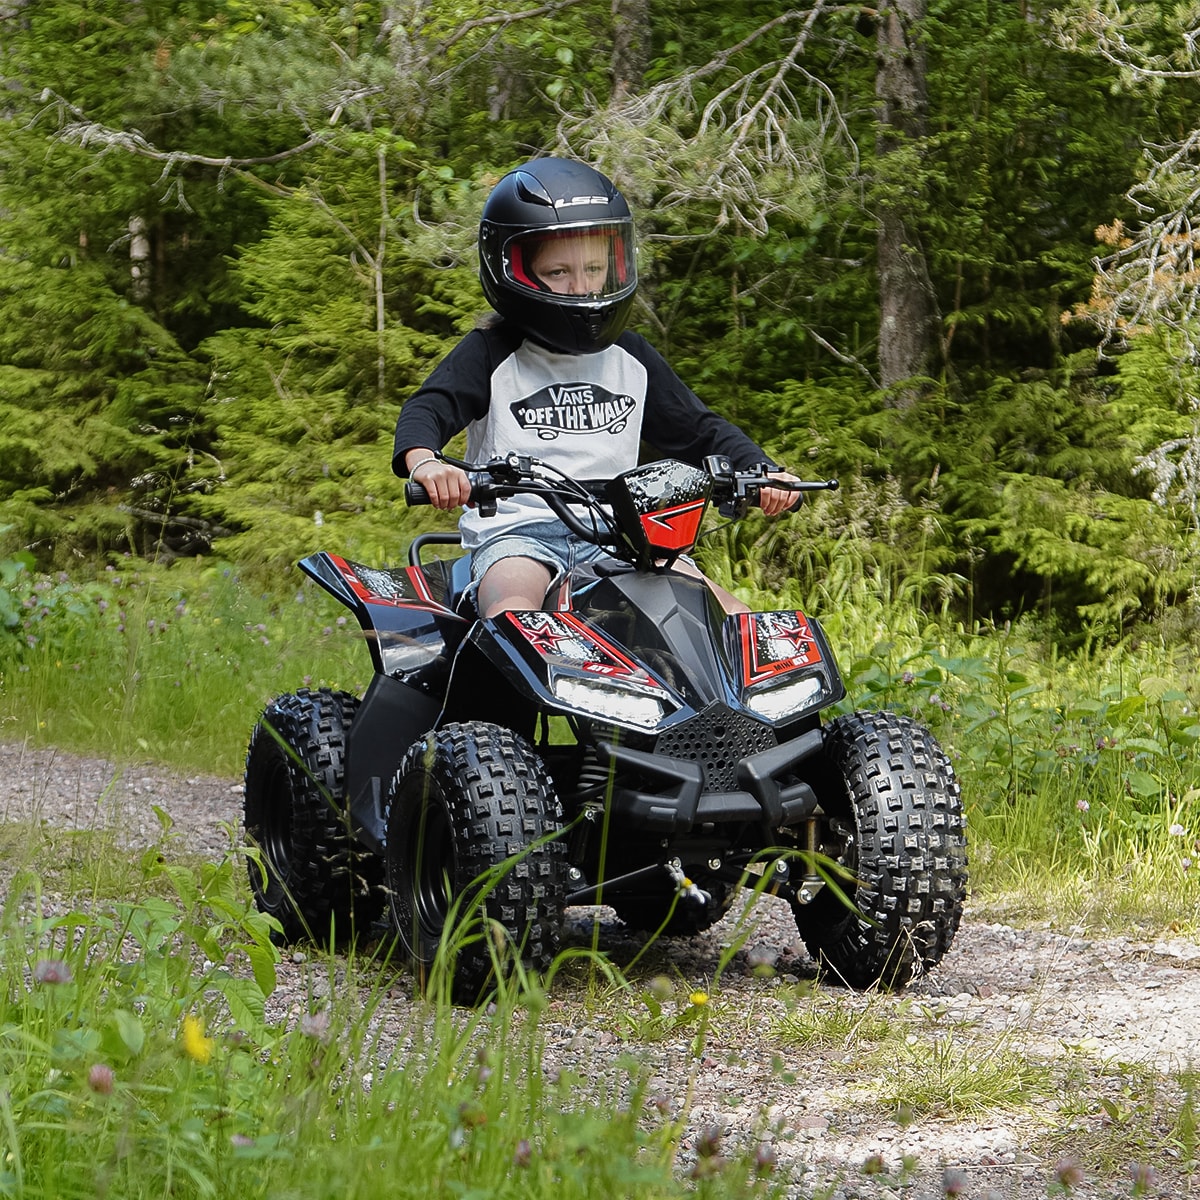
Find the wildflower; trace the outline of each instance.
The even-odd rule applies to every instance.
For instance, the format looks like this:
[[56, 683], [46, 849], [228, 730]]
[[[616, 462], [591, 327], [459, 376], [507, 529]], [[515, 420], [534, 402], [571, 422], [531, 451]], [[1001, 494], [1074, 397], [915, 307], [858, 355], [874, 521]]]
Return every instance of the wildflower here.
[[71, 982], [73, 977], [69, 965], [63, 960], [44, 959], [36, 963], [33, 969], [33, 978], [37, 983], [51, 985], [67, 984]]
[[723, 1129], [716, 1125], [708, 1125], [701, 1131], [696, 1144], [697, 1154], [702, 1158], [712, 1158], [718, 1154], [723, 1133]]
[[1146, 1194], [1157, 1185], [1157, 1174], [1152, 1166], [1141, 1164], [1130, 1164], [1129, 1169], [1133, 1186], [1133, 1195], [1138, 1196]]
[[115, 1074], [111, 1067], [102, 1063], [96, 1063], [90, 1069], [88, 1075], [88, 1086], [94, 1092], [104, 1095], [112, 1094], [115, 1082]]
[[688, 999], [692, 1005], [699, 1008], [707, 1005], [709, 1001], [709, 997], [706, 992], [697, 990], [691, 993]]
[[184, 1017], [181, 1035], [184, 1052], [197, 1063], [204, 1065], [210, 1061], [214, 1043], [213, 1039], [205, 1035], [203, 1022], [191, 1013]]
[[715, 1125], [709, 1125], [701, 1131], [696, 1141], [697, 1159], [690, 1176], [697, 1181], [719, 1174], [724, 1168], [726, 1164], [719, 1152], [723, 1129]]
[[1184, 871], [1186, 871], [1190, 869], [1192, 865], [1192, 860], [1188, 857], [1181, 858], [1181, 866]]
[[518, 1168], [527, 1168], [530, 1164], [532, 1153], [531, 1147], [528, 1139], [521, 1139], [517, 1144], [512, 1157], [513, 1165]]
[[948, 1197], [956, 1197], [964, 1195], [966, 1190], [966, 1173], [959, 1168], [946, 1167], [943, 1173], [943, 1186], [944, 1194]]
[[465, 1129], [470, 1129], [487, 1123], [488, 1117], [486, 1111], [478, 1101], [470, 1100], [459, 1104], [458, 1115], [459, 1123]]
[[1084, 1179], [1084, 1173], [1082, 1167], [1072, 1159], [1063, 1159], [1056, 1164], [1054, 1169], [1056, 1181], [1064, 1190], [1070, 1190], [1080, 1185]]
[[915, 676], [913, 672], [909, 670], [903, 672], [901, 678], [901, 682], [906, 685], [910, 685], [915, 681]]
[[862, 1174], [869, 1176], [879, 1175], [884, 1173], [886, 1166], [883, 1156], [879, 1153], [874, 1153], [867, 1158], [863, 1163], [861, 1169]]
[[1080, 798], [1076, 803], [1077, 810], [1085, 814], [1091, 808], [1089, 803], [1085, 798]]
[[1169, 836], [1182, 838], [1186, 835], [1187, 831], [1181, 824], [1175, 823], [1170, 826], [1168, 830]]
[[254, 1146], [254, 1139], [247, 1135], [239, 1133], [235, 1133], [230, 1136], [230, 1142], [234, 1147], [241, 1148], [248, 1148]]
[[772, 1174], [777, 1166], [777, 1156], [773, 1146], [766, 1142], [760, 1142], [756, 1150], [754, 1164], [755, 1173], [760, 1176]]
[[306, 1013], [301, 1016], [299, 1023], [300, 1032], [305, 1036], [312, 1038], [323, 1043], [328, 1042], [330, 1035], [330, 1014], [328, 1009], [324, 1009], [318, 1012]]

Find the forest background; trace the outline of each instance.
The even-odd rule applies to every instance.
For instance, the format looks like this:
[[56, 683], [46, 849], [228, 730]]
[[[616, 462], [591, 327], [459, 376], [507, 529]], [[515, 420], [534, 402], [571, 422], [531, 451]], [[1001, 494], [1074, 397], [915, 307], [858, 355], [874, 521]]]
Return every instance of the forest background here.
[[800, 9], [671, 0], [553, 0], [525, 5], [442, 0], [401, 3], [217, 0], [5, 0], [0, 14], [0, 555], [26, 555], [31, 566], [80, 570], [125, 552], [164, 560], [210, 554], [276, 575], [318, 543], [373, 561], [395, 560], [415, 523], [388, 468], [397, 406], [485, 308], [474, 271], [474, 228], [488, 188], [511, 165], [543, 151], [593, 160], [627, 192], [640, 219], [643, 286], [635, 320], [702, 396], [800, 473], [840, 476], [842, 492], [754, 550], [782, 578], [852, 538], [881, 575], [915, 581], [919, 600], [969, 623], [1035, 614], [1057, 639], [1120, 635], [1149, 621], [1185, 639], [1193, 632], [1200, 494], [1189, 203], [1196, 181], [1195, 5], [1055, 6], [1032, 0], [890, 0], [876, 7], [819, 2]]
[[[369, 658], [331, 602], [293, 570], [295, 558], [324, 547], [368, 563], [398, 562], [411, 535], [448, 518], [404, 508], [389, 453], [399, 404], [485, 309], [474, 262], [475, 229], [486, 193], [506, 169], [540, 151], [580, 155], [611, 174], [634, 202], [643, 281], [635, 321], [706, 401], [805, 477], [839, 477], [794, 519], [717, 528], [703, 546], [704, 567], [758, 607], [812, 606], [847, 679], [848, 704], [910, 712], [932, 727], [961, 779], [971, 829], [972, 917], [1193, 938], [1200, 925], [1200, 431], [1193, 216], [1200, 180], [1200, 4], [889, 0], [782, 8], [755, 0], [0, 0], [0, 754], [20, 781], [12, 740], [234, 777], [254, 720], [272, 694], [303, 685], [349, 688]], [[7, 891], [0, 1024], [25, 1029], [0, 1104], [13, 1147], [0, 1190], [26, 1165], [44, 1194], [95, 1194], [98, 1163], [113, 1194], [433, 1195], [443, 1178], [510, 1180], [527, 1197], [529, 1146], [569, 1149], [537, 1176], [556, 1197], [628, 1190], [589, 1172], [674, 1169], [682, 1122], [647, 1160], [635, 1105], [530, 1088], [511, 1023], [498, 1022], [488, 1117], [470, 1136], [485, 1158], [458, 1154], [482, 1072], [444, 1074], [466, 1059], [448, 1024], [429, 1030], [429, 1068], [376, 1073], [366, 1094], [336, 1054], [313, 1056], [330, 1011], [312, 1011], [289, 1033], [263, 1018], [275, 954], [243, 873], [156, 849], [126, 856], [105, 833], [6, 820], [0, 860], [82, 900], [62, 921], [30, 919], [43, 884]], [[1157, 1162], [1181, 1195], [1197, 1171], [1196, 1071], [1192, 1062], [1164, 1081], [1121, 1064], [1082, 1078], [1056, 1041], [1054, 1087], [1027, 1083], [1037, 1054], [911, 1051], [923, 1064], [910, 1092], [972, 1114], [1051, 1106], [1067, 1121], [1044, 1150], [1078, 1157], [1098, 1179]], [[634, 979], [631, 1016], [719, 1030], [741, 1004], [688, 1000], [673, 1015]], [[333, 1029], [353, 1025], [361, 1060], [377, 997], [333, 996]], [[437, 1112], [414, 1155], [393, 1109]], [[124, 962], [131, 929], [145, 972]]]

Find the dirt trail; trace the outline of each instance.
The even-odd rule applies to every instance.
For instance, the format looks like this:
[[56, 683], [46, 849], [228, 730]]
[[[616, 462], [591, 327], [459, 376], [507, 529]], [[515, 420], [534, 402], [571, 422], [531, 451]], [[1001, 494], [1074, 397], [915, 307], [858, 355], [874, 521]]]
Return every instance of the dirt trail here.
[[[756, 910], [752, 932], [713, 992], [714, 1030], [699, 1061], [692, 1055], [690, 1028], [651, 1041], [637, 1034], [637, 1003], [597, 1011], [568, 992], [554, 996], [546, 1017], [547, 1062], [596, 1072], [632, 1050], [645, 1061], [662, 1106], [674, 1112], [691, 1097], [684, 1163], [696, 1138], [716, 1127], [727, 1143], [769, 1144], [792, 1196], [891, 1200], [942, 1196], [961, 1182], [963, 1197], [1023, 1200], [1046, 1197], [1062, 1158], [1079, 1159], [1085, 1177], [1070, 1195], [1098, 1200], [1133, 1195], [1130, 1167], [1150, 1167], [1155, 1176], [1144, 1196], [1200, 1197], [1200, 1174], [1170, 1153], [1169, 1135], [1185, 1102], [1179, 1079], [1200, 1066], [1200, 944], [1180, 937], [1088, 937], [1081, 930], [1010, 927], [969, 908], [954, 946], [938, 970], [900, 996], [862, 996], [814, 985], [815, 975], [785, 905], [767, 898]], [[181, 850], [214, 857], [226, 851], [241, 814], [238, 780], [179, 774], [136, 763], [118, 769], [103, 760], [0, 742], [0, 813], [7, 824], [32, 819], [68, 829], [112, 828], [129, 847], [151, 845], [162, 835], [156, 806], [169, 815]], [[912, 1115], [891, 1112], [884, 1098], [912, 1081], [940, 1080], [960, 1098], [974, 1074], [1024, 1061], [1036, 1065], [1043, 1079], [1033, 1102], [1016, 1096], [1011, 1106], [984, 1105], [976, 1116], [933, 1103]], [[698, 939], [667, 941], [646, 956], [644, 974], [662, 972], [689, 988], [708, 988], [722, 950], [736, 933], [732, 916]], [[296, 1012], [312, 986], [311, 965], [301, 953], [285, 960], [274, 1004], [281, 1013]], [[614, 921], [601, 924], [599, 944], [620, 964], [637, 948]], [[399, 987], [392, 1014], [399, 1034], [412, 1012]], [[844, 1036], [830, 1037], [830, 1010], [852, 1015]], [[802, 1047], [806, 1016], [823, 1035]]]

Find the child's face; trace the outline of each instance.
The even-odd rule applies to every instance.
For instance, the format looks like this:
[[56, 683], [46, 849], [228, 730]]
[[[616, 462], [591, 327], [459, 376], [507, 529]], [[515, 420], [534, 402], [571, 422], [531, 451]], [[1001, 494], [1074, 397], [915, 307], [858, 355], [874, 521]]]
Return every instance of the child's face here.
[[604, 291], [609, 269], [609, 239], [593, 234], [582, 234], [577, 236], [558, 236], [546, 239], [535, 251], [530, 266], [532, 273], [554, 293], [568, 295], [587, 295]]

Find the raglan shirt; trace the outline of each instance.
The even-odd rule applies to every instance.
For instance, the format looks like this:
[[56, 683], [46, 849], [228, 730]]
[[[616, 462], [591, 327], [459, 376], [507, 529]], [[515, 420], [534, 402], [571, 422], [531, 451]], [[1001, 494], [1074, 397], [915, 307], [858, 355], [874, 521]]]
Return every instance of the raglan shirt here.
[[[607, 349], [587, 355], [564, 354], [546, 348], [502, 325], [472, 331], [451, 351], [403, 407], [396, 426], [393, 469], [401, 478], [409, 474], [403, 456], [414, 447], [441, 448], [464, 428], [467, 432], [466, 460], [477, 464], [510, 452], [535, 457], [576, 478], [610, 478], [637, 465], [643, 438], [661, 455], [699, 466], [706, 455], [723, 453], [740, 469], [769, 460], [762, 450], [737, 427], [706, 407], [641, 335], [625, 332]], [[472, 549], [500, 534], [556, 518], [538, 497], [518, 496], [500, 500], [496, 516], [484, 518], [474, 509], [465, 509], [459, 523], [465, 548]]]

